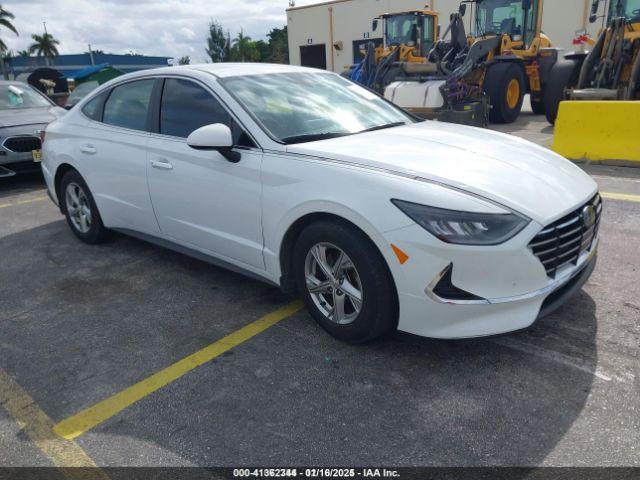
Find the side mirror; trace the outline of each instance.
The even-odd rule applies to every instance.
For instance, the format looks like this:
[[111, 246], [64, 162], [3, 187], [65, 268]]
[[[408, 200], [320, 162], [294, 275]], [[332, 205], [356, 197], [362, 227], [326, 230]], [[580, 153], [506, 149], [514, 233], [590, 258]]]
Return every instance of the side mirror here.
[[590, 14], [589, 21], [591, 23], [595, 23], [597, 20], [597, 15], [593, 14], [591, 16]]
[[459, 13], [461, 17], [464, 17], [466, 13], [466, 9], [467, 5], [465, 3], [461, 3], [459, 7]]
[[376, 18], [377, 19], [373, 19], [372, 24], [372, 31], [376, 31], [378, 26], [378, 19]]
[[236, 163], [240, 160], [240, 153], [232, 151], [233, 143], [232, 134], [230, 128], [226, 125], [218, 123], [206, 125], [195, 130], [187, 138], [187, 144], [192, 148], [199, 150], [216, 150], [231, 162]]

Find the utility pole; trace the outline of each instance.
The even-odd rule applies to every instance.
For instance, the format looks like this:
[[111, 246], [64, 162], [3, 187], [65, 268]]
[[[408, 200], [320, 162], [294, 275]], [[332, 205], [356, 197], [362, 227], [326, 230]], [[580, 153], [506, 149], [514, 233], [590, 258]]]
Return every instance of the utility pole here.
[[95, 63], [93, 54], [91, 46], [91, 44], [88, 44], [88, 50], [90, 58], [90, 62], [92, 66], [95, 66]]
[[43, 21], [44, 31], [45, 34], [47, 34], [46, 21]]

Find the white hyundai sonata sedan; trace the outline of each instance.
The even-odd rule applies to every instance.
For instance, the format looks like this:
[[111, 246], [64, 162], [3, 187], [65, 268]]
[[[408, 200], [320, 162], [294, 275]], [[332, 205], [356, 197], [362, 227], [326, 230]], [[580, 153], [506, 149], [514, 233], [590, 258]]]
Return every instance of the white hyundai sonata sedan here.
[[298, 288], [311, 315], [330, 333], [348, 342], [363, 342], [395, 329], [429, 337], [456, 338], [492, 335], [524, 328], [562, 303], [585, 284], [595, 265], [602, 204], [593, 180], [566, 159], [524, 140], [485, 130], [429, 121], [420, 122], [389, 102], [333, 73], [290, 66], [258, 64], [217, 64], [166, 68], [125, 75], [107, 83], [46, 129], [42, 164], [49, 192], [78, 238], [88, 244], [102, 241], [109, 230], [121, 231], [250, 275], [288, 290]]

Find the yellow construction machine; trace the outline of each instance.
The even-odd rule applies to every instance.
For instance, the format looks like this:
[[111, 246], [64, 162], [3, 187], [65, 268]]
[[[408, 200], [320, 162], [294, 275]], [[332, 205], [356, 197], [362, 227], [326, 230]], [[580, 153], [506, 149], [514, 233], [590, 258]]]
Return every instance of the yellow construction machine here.
[[[590, 101], [613, 100], [640, 100], [640, 0], [610, 0], [605, 3], [605, 12], [602, 17], [606, 20], [606, 28], [603, 28], [589, 53], [573, 53], [566, 56], [564, 60], [560, 60], [552, 69], [545, 97], [546, 116], [550, 123], [555, 123], [560, 102], [564, 100]], [[593, 0], [590, 20], [593, 24], [598, 20], [601, 0]], [[602, 121], [601, 117], [593, 121]], [[602, 115], [602, 106], [599, 111]]]
[[[351, 78], [383, 93], [386, 98], [419, 116], [463, 123], [486, 124], [488, 119], [496, 123], [512, 123], [519, 116], [525, 94], [530, 92], [533, 112], [543, 113], [543, 93], [548, 75], [558, 58], [558, 51], [552, 47], [551, 42], [541, 31], [543, 0], [463, 0], [458, 11], [450, 16], [450, 25], [440, 37], [437, 25], [438, 14], [429, 9], [382, 15], [374, 20], [374, 28], [381, 19], [384, 23], [383, 44], [375, 48], [371, 45], [364, 60], [352, 72]], [[472, 33], [466, 34], [464, 22], [468, 4], [471, 8]]]
[[424, 9], [413, 10], [382, 14], [372, 20], [372, 29], [375, 33], [382, 23], [382, 43], [377, 46], [372, 42], [366, 48], [360, 49], [364, 59], [358, 64], [352, 66], [343, 75], [383, 94], [386, 86], [407, 70], [425, 63], [428, 56], [438, 39], [438, 14], [426, 5]]

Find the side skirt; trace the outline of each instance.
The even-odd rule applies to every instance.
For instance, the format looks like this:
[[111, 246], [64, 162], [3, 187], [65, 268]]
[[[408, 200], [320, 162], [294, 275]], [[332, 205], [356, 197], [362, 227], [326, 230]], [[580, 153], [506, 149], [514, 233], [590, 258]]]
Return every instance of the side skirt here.
[[226, 261], [211, 256], [194, 249], [187, 247], [165, 239], [137, 231], [124, 228], [112, 228], [111, 230], [127, 235], [188, 256], [205, 262], [218, 267], [225, 269], [279, 288], [282, 286], [266, 277], [260, 275], [256, 273]]

